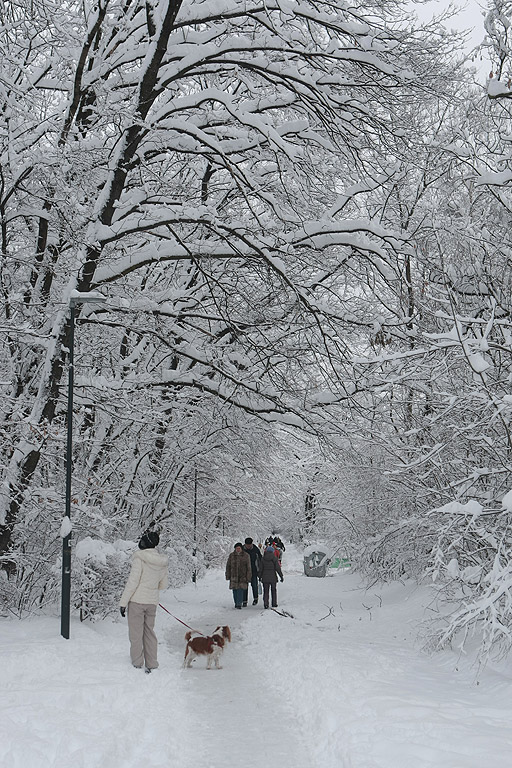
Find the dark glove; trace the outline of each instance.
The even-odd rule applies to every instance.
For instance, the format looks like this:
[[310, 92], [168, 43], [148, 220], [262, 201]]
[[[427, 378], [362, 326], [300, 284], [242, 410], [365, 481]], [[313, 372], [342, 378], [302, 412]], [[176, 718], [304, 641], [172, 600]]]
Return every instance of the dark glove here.
[[283, 582], [284, 582], [284, 577], [281, 577], [280, 581]]
[[125, 617], [126, 613], [126, 607], [120, 607], [120, 613], [123, 618]]

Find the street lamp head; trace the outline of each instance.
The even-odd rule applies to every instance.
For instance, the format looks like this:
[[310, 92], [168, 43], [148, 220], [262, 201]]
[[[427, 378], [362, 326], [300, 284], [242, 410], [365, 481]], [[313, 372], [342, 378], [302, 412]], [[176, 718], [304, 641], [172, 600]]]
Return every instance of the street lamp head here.
[[69, 303], [72, 308], [79, 304], [104, 304], [108, 301], [107, 297], [97, 292], [92, 291], [90, 292], [81, 292], [74, 290], [70, 293]]

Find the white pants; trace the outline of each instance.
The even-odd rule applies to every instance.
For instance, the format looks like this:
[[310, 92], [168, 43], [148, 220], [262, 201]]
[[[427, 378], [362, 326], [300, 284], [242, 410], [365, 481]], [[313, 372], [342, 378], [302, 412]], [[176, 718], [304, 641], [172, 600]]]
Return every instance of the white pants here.
[[151, 604], [142, 604], [133, 602], [129, 602], [127, 608], [127, 612], [130, 646], [130, 653], [132, 664], [136, 667], [140, 667], [144, 666], [149, 669], [154, 669], [158, 667], [157, 654], [157, 639], [154, 629], [157, 605]]

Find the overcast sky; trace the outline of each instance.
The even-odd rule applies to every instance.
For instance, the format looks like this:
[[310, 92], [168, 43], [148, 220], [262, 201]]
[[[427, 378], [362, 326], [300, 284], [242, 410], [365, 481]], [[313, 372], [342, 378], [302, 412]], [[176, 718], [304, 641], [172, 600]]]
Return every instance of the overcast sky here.
[[[449, 28], [459, 28], [462, 30], [473, 30], [468, 41], [469, 48], [472, 48], [477, 45], [482, 41], [484, 35], [483, 24], [483, 14], [482, 7], [487, 7], [487, 0], [465, 0], [458, 0], [456, 4], [462, 8], [457, 17], [446, 25]], [[420, 18], [429, 18], [434, 14], [439, 15], [446, 7], [449, 0], [433, 0], [423, 5], [414, 4], [416, 12]]]
[[487, 3], [480, 3], [475, 0], [467, 0], [465, 9], [459, 12], [458, 22], [462, 28], [469, 29], [474, 28], [471, 37], [471, 46], [479, 44], [482, 40], [484, 36], [484, 27], [483, 29], [484, 14], [481, 5], [487, 6]]
[[[483, 25], [485, 10], [489, 4], [489, 0], [454, 0], [460, 8], [459, 13], [446, 23], [445, 27], [449, 30], [455, 30], [468, 31], [466, 49], [469, 54], [482, 42], [485, 34]], [[448, 0], [432, 0], [420, 5], [410, 0], [419, 18], [423, 20], [428, 20], [434, 15], [439, 16], [448, 4]], [[480, 50], [471, 60], [476, 72], [476, 79], [483, 84], [487, 79], [492, 66], [487, 52]]]

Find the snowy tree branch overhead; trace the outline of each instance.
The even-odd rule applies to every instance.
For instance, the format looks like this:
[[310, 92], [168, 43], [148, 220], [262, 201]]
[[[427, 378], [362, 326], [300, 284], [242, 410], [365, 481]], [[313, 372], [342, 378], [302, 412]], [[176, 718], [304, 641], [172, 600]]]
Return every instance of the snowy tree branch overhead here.
[[[356, 159], [350, 144], [357, 130], [357, 156], [372, 148], [373, 136], [386, 131], [385, 120], [378, 114], [389, 87], [404, 87], [411, 75], [404, 65], [415, 49], [415, 41], [326, 4], [322, 12], [309, 3], [242, 6], [235, 1], [226, 7], [162, 2], [101, 2], [89, 5], [67, 2], [56, 15], [50, 1], [31, 9], [32, 45], [25, 49], [21, 31], [25, 6], [13, 3], [5, 19], [13, 33], [5, 42], [3, 75], [10, 112], [4, 123], [9, 150], [4, 156], [4, 251], [15, 260], [17, 249], [29, 247], [35, 228], [37, 247], [33, 264], [27, 263], [23, 302], [15, 311], [24, 313], [37, 304], [44, 309], [37, 322], [53, 339], [41, 368], [37, 362], [38, 350], [27, 348], [23, 356], [34, 361], [27, 370], [42, 371], [28, 380], [12, 359], [18, 397], [35, 390], [38, 397], [27, 404], [31, 424], [54, 421], [67, 345], [68, 324], [65, 310], [52, 317], [53, 303], [73, 287], [82, 292], [99, 287], [109, 273], [109, 283], [132, 295], [144, 286], [184, 281], [192, 291], [203, 260], [208, 259], [208, 292], [196, 300], [216, 302], [212, 292], [219, 279], [215, 255], [228, 239], [239, 259], [236, 271], [244, 270], [243, 300], [248, 310], [276, 266], [274, 256], [257, 266], [253, 256], [277, 250], [286, 270], [277, 269], [277, 276], [299, 296], [308, 271], [312, 273], [315, 250], [309, 249], [309, 264], [296, 260], [290, 235], [322, 200], [314, 169], [333, 158], [330, 184], [336, 185], [337, 171]], [[39, 448], [26, 453], [12, 452], [4, 499], [9, 531], [18, 514], [22, 494], [40, 462]], [[154, 258], [141, 260], [137, 276], [118, 265], [131, 254], [152, 249]], [[165, 274], [165, 252], [171, 243], [183, 249], [177, 268]], [[28, 213], [24, 223], [15, 213], [22, 200], [36, 202], [43, 215]], [[287, 299], [283, 313], [277, 291], [270, 310], [275, 323], [283, 320], [289, 312]], [[223, 322], [234, 311], [224, 293]], [[156, 215], [158, 208], [175, 213], [172, 217]], [[333, 238], [328, 248], [347, 247]], [[313, 304], [306, 302], [302, 311], [312, 312]], [[285, 261], [281, 244], [288, 242]], [[364, 171], [365, 159], [356, 162]]]

